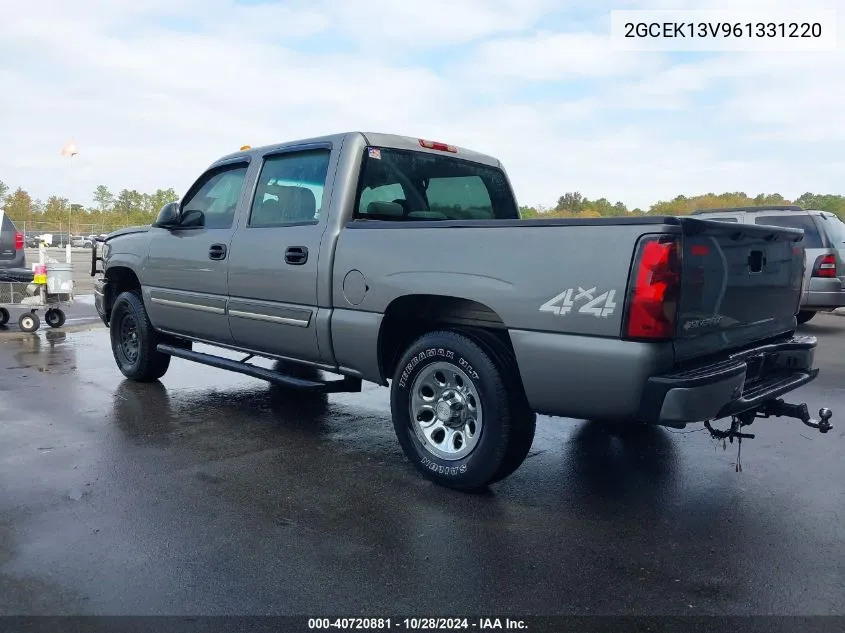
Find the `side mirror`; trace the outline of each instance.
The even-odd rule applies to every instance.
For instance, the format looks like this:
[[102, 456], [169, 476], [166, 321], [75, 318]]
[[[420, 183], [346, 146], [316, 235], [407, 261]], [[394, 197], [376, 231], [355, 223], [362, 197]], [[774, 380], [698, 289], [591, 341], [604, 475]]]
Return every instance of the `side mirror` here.
[[178, 202], [171, 202], [163, 206], [159, 212], [155, 222], [152, 226], [163, 228], [171, 228], [177, 226], [180, 220], [180, 210]]

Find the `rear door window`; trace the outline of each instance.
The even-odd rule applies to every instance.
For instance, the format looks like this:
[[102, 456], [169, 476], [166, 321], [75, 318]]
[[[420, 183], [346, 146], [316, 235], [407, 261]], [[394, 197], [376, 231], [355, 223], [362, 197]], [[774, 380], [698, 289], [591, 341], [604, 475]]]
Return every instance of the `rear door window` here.
[[824, 244], [820, 233], [812, 217], [808, 215], [778, 215], [774, 216], [760, 216], [756, 218], [756, 224], [789, 228], [802, 229], [804, 232], [803, 244], [805, 248], [823, 248]]
[[822, 221], [822, 224], [833, 247], [839, 249], [845, 249], [845, 223], [837, 217], [826, 216]]

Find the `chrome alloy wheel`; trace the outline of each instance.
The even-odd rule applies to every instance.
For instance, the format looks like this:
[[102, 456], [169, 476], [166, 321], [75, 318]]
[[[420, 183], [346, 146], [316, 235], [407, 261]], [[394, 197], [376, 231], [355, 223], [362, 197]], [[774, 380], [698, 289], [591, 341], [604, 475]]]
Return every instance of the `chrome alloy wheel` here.
[[411, 385], [410, 416], [414, 423], [414, 431], [427, 450], [438, 458], [451, 461], [462, 459], [472, 452], [479, 440], [482, 428], [482, 408], [477, 389], [470, 378], [459, 368], [449, 363], [435, 362], [422, 369]]

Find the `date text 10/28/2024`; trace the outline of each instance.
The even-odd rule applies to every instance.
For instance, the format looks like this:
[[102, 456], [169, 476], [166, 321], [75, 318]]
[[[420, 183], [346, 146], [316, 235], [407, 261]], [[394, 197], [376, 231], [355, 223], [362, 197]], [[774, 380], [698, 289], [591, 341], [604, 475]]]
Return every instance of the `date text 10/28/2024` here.
[[434, 631], [457, 630], [528, 630], [528, 624], [523, 620], [519, 619], [491, 617], [487, 618], [421, 618], [308, 618], [308, 630], [359, 630], [380, 631], [403, 630], [423, 630]]

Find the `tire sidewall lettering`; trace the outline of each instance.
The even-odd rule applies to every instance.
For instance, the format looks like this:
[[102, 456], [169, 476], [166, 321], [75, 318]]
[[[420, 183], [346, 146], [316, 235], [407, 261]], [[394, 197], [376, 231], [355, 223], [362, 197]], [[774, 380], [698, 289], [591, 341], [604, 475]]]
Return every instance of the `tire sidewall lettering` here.
[[420, 464], [425, 468], [437, 474], [447, 476], [455, 476], [466, 473], [468, 469], [467, 463], [463, 463], [458, 466], [445, 465], [436, 460], [433, 456], [423, 455], [420, 460]]
[[455, 364], [466, 373], [469, 377], [475, 381], [480, 380], [480, 375], [466, 359], [453, 351], [453, 350], [441, 347], [431, 347], [416, 354], [406, 363], [398, 382], [399, 387], [405, 389], [410, 385], [414, 370], [418, 368], [421, 362], [428, 360], [446, 360]]

